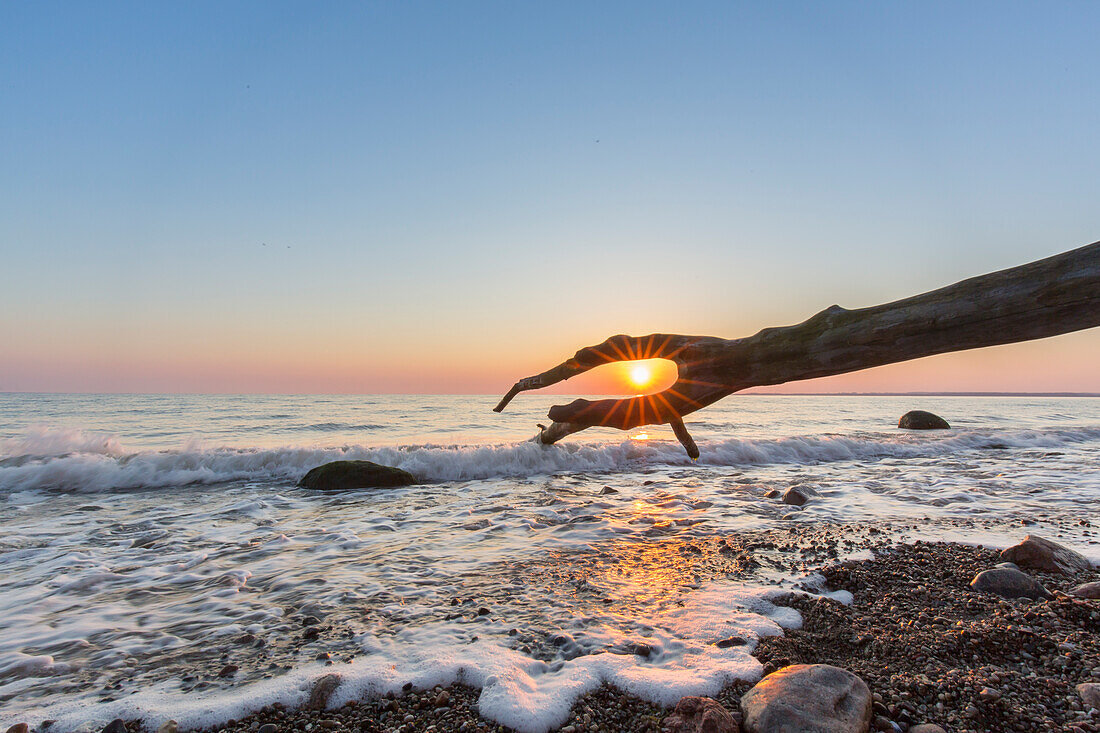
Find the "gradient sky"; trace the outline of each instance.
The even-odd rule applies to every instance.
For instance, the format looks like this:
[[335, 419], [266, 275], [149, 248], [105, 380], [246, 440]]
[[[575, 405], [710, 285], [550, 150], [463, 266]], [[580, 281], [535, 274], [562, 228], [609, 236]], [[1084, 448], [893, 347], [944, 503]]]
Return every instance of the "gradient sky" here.
[[[1100, 240], [1100, 5], [1093, 3], [241, 3], [8, 3], [0, 11], [0, 391], [504, 392], [517, 378], [541, 371], [613, 333], [682, 332], [733, 337], [796, 322], [833, 303], [854, 308], [891, 300]], [[786, 387], [786, 391], [973, 390], [1100, 391], [1100, 329], [1037, 342], [944, 356]], [[561, 386], [564, 392], [615, 389], [617, 378], [598, 374]]]

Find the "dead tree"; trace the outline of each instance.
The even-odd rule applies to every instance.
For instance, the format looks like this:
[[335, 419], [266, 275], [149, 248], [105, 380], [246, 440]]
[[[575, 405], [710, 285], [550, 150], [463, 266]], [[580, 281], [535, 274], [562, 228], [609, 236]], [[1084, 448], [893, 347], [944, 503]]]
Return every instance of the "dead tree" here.
[[953, 285], [883, 305], [852, 310], [833, 305], [798, 325], [764, 329], [753, 336], [737, 339], [658, 333], [641, 337], [617, 335], [598, 345], [580, 349], [574, 357], [543, 373], [518, 381], [494, 409], [499, 413], [518, 392], [546, 387], [610, 362], [657, 358], [672, 360], [678, 367], [678, 379], [669, 389], [653, 395], [591, 401], [582, 399], [550, 408], [551, 426], [542, 429], [537, 439], [548, 445], [591, 426], [608, 426], [626, 430], [649, 424], [669, 424], [692, 458], [698, 457], [698, 450], [684, 426], [682, 417], [742, 389], [840, 374], [937, 354], [1049, 337], [1100, 325], [1100, 246], [1099, 242], [1021, 266], [961, 281]]

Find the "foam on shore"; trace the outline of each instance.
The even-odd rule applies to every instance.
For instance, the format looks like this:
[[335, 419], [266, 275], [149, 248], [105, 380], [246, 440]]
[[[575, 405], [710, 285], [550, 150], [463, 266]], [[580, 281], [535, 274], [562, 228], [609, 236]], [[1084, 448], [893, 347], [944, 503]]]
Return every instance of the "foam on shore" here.
[[[781, 634], [783, 628], [799, 628], [802, 619], [797, 611], [768, 601], [777, 591], [741, 585], [713, 584], [692, 592], [636, 627], [640, 630], [634, 638], [618, 638], [618, 642], [644, 643], [651, 651], [649, 655], [603, 652], [550, 663], [532, 658], [505, 645], [497, 637], [471, 640], [466, 629], [443, 622], [407, 628], [390, 637], [363, 636], [359, 641], [366, 655], [349, 664], [330, 666], [312, 664], [295, 669], [280, 677], [208, 694], [178, 692], [165, 682], [109, 703], [75, 699], [25, 713], [23, 720], [55, 719], [55, 730], [95, 731], [113, 718], [141, 719], [151, 731], [170, 718], [187, 730], [219, 725], [278, 702], [293, 708], [304, 704], [315, 681], [334, 672], [342, 678], [328, 705], [334, 708], [348, 701], [401, 692], [407, 683], [418, 689], [458, 683], [481, 689], [478, 709], [483, 716], [524, 733], [542, 733], [563, 724], [578, 697], [606, 683], [667, 708], [686, 695], [714, 695], [734, 680], [756, 681], [761, 675], [761, 665], [750, 654], [759, 638]], [[744, 640], [745, 645], [718, 647], [716, 642], [735, 635]]]

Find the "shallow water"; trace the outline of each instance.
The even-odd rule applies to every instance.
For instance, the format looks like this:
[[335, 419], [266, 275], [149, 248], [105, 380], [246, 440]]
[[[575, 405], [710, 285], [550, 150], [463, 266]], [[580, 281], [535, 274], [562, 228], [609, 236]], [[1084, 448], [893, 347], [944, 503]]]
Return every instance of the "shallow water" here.
[[[1025, 522], [1098, 559], [1100, 546], [1087, 519], [1100, 503], [1100, 398], [839, 397], [733, 396], [687, 421], [703, 453], [693, 464], [666, 429], [588, 431], [552, 447], [527, 442], [555, 398], [523, 396], [501, 416], [491, 411], [496, 398], [461, 396], [121, 396], [0, 394], [0, 495], [8, 525], [0, 544], [0, 704], [12, 717], [59, 718], [65, 729], [100, 724], [113, 717], [170, 716], [188, 725], [224, 720], [266, 700], [295, 700], [318, 674], [341, 672], [341, 696], [457, 680], [483, 687], [482, 713], [525, 730], [541, 730], [562, 720], [573, 697], [605, 681], [662, 703], [760, 673], [750, 654], [755, 638], [798, 623], [798, 613], [767, 601], [774, 588], [798, 585], [813, 565], [812, 541], [793, 559], [762, 552], [752, 568], [700, 564], [698, 556], [715, 557], [716, 538], [780, 530], [796, 540], [826, 525], [1005, 544], [1019, 538]], [[363, 458], [406, 468], [425, 483], [414, 487], [321, 494], [294, 488], [307, 469], [337, 458]], [[951, 431], [919, 433], [896, 430], [897, 416], [911, 408], [930, 409], [952, 422]], [[801, 510], [765, 495], [799, 483], [817, 493]], [[241, 667], [230, 679], [217, 677], [226, 662]], [[719, 648], [713, 642], [734, 636], [747, 643]]]

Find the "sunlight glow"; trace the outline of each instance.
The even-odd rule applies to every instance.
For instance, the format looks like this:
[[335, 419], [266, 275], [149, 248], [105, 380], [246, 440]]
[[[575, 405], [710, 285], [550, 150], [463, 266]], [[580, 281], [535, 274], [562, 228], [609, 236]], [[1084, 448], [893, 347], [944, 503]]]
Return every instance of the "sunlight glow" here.
[[653, 378], [651, 369], [648, 366], [639, 364], [631, 368], [629, 375], [632, 384], [638, 387], [643, 387], [649, 384]]

